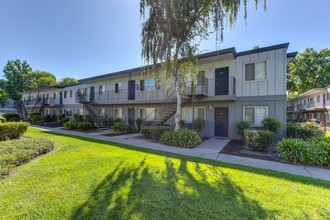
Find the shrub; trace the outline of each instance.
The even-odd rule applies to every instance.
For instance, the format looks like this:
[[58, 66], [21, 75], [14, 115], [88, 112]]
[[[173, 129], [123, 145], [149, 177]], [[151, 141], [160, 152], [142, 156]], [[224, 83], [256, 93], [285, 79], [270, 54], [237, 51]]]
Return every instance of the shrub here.
[[302, 139], [303, 140], [307, 140], [314, 137], [322, 137], [326, 134], [325, 133], [323, 130], [311, 128], [306, 126], [304, 127], [297, 127], [295, 132], [296, 134], [296, 138]]
[[73, 116], [75, 121], [76, 120], [78, 122], [82, 122], [84, 120], [84, 116], [79, 114], [74, 114]]
[[59, 114], [59, 117], [58, 115], [59, 120], [61, 123], [65, 123], [67, 121], [63, 122], [66, 117], [65, 114]]
[[168, 131], [166, 132], [161, 135], [160, 142], [167, 145], [183, 147], [188, 148], [192, 148], [192, 147], [197, 145], [201, 142], [201, 138], [198, 132], [188, 129], [182, 128], [184, 129], [180, 129], [177, 131]]
[[113, 118], [109, 118], [108, 121], [108, 125], [110, 129], [115, 123], [115, 122]]
[[277, 120], [279, 119], [270, 118], [266, 118], [262, 121], [263, 129], [264, 129], [272, 132], [276, 134], [277, 136], [280, 132], [280, 129], [282, 125], [281, 121]]
[[313, 121], [310, 122], [306, 122], [301, 124], [302, 127], [310, 128], [311, 129], [316, 129], [314, 130], [318, 129], [317, 125], [316, 127]]
[[139, 132], [141, 130], [142, 122], [143, 124], [143, 119], [141, 118], [137, 118], [135, 122], [136, 122], [136, 125]]
[[35, 138], [25, 137], [18, 140], [11, 140], [4, 142], [0, 142], [0, 177], [4, 175], [8, 175], [10, 170], [15, 167], [25, 163], [34, 158], [38, 156], [46, 153], [50, 151], [54, 148], [54, 143], [46, 139], [42, 138]]
[[296, 138], [296, 129], [300, 126], [294, 125], [289, 124], [287, 127], [287, 137], [292, 138]]
[[77, 127], [78, 129], [85, 130], [92, 129], [93, 127], [93, 125], [89, 122], [78, 122]]
[[179, 124], [180, 122], [180, 126], [182, 129], [185, 125], [185, 121], [184, 120], [180, 120]]
[[326, 163], [327, 152], [322, 148], [309, 142], [303, 140], [297, 139], [289, 138], [283, 140], [277, 144], [277, 148], [279, 152], [279, 157], [283, 158], [283, 159], [291, 161], [295, 163], [299, 162], [303, 163], [314, 164], [323, 165], [321, 164]]
[[111, 130], [112, 129], [114, 133], [119, 134], [126, 134], [133, 133], [135, 132], [135, 128], [129, 125], [122, 123], [116, 123], [112, 126]]
[[253, 150], [257, 150], [261, 151], [266, 149], [269, 144], [271, 143], [274, 136], [274, 133], [266, 130], [250, 130], [250, 129], [244, 131], [244, 136], [247, 146]]
[[141, 129], [141, 133], [144, 137], [148, 138], [152, 138], [158, 140], [159, 140], [162, 134], [168, 131], [170, 131], [170, 128], [167, 126], [152, 126], [148, 127], [145, 127]]
[[115, 118], [114, 121], [114, 123], [123, 123], [123, 120], [120, 118]]
[[52, 122], [52, 119], [50, 115], [46, 115], [44, 118], [44, 121], [47, 122]]
[[7, 119], [5, 120], [7, 121], [11, 121], [12, 118], [17, 118], [18, 120], [19, 116], [17, 113], [6, 113], [1, 116]]
[[6, 122], [6, 118], [5, 118], [1, 116], [0, 117], [0, 123], [5, 123]]
[[316, 138], [312, 138], [310, 141], [313, 146], [316, 147], [322, 148], [326, 153], [325, 159], [325, 163], [329, 165], [330, 165], [330, 137], [320, 137]]
[[78, 122], [75, 120], [70, 120], [64, 123], [64, 128], [67, 129], [77, 129], [78, 127]]
[[84, 121], [90, 122], [93, 126], [94, 125], [94, 121], [92, 115], [84, 115]]
[[243, 139], [244, 137], [244, 131], [248, 129], [250, 129], [251, 125], [250, 123], [246, 121], [242, 121], [242, 122], [237, 123], [236, 128], [237, 126], [237, 131], [238, 135], [240, 135]]
[[193, 121], [194, 127], [201, 135], [201, 131], [204, 126], [205, 126], [206, 122], [206, 120], [201, 118], [198, 118]]
[[51, 117], [51, 121], [53, 122], [57, 122], [58, 120], [58, 116], [56, 114], [52, 114]]
[[24, 122], [11, 122], [7, 123], [1, 123], [0, 126], [0, 140], [13, 139], [17, 139], [21, 137], [27, 130], [27, 129], [29, 126], [29, 124]]

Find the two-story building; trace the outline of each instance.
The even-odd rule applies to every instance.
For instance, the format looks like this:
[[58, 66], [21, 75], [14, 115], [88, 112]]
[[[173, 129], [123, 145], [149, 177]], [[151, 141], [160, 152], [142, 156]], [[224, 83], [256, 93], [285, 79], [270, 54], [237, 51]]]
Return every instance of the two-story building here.
[[[187, 82], [187, 89], [183, 98], [182, 119], [187, 126], [191, 125], [194, 119], [201, 118], [206, 119], [206, 125], [203, 132], [206, 137], [222, 137], [237, 138], [236, 129], [236, 124], [244, 120], [249, 122], [254, 126], [260, 126], [263, 119], [269, 117], [279, 119], [283, 124], [283, 132], [285, 132], [286, 120], [286, 71], [287, 63], [294, 57], [296, 53], [287, 54], [288, 43], [240, 52], [233, 48], [225, 49], [203, 54], [198, 57], [199, 74], [195, 82]], [[172, 87], [167, 88], [163, 78], [158, 83], [150, 76], [143, 74], [141, 67], [112, 73], [80, 79], [81, 86], [70, 94], [70, 88], [57, 88], [63, 109], [69, 109], [64, 102], [64, 91], [75, 107], [70, 107], [74, 113], [90, 114], [96, 117], [105, 119], [112, 118], [121, 118], [127, 123], [133, 125], [138, 117], [146, 121], [151, 121], [173, 125], [176, 108], [176, 98]], [[55, 109], [49, 107], [50, 113], [55, 113]], [[191, 97], [194, 90], [194, 99]]]

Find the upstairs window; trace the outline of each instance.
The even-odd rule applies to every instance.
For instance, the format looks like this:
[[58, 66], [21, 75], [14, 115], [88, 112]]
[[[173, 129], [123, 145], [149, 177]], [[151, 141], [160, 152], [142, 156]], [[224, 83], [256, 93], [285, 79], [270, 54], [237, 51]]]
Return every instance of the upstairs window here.
[[100, 86], [99, 87], [99, 95], [102, 95], [105, 91], [105, 87], [106, 86], [102, 85]]
[[147, 91], [154, 90], [155, 88], [155, 80], [152, 78], [148, 78], [144, 80], [140, 80], [140, 91]]
[[122, 83], [121, 82], [119, 83], [115, 83], [115, 93], [122, 93]]
[[243, 117], [244, 121], [250, 122], [252, 124], [250, 125], [260, 126], [263, 119], [268, 117], [268, 107], [266, 106], [259, 106], [257, 107], [244, 107], [243, 110]]
[[258, 62], [245, 64], [245, 81], [265, 80], [267, 79], [267, 62], [265, 61], [260, 61], [262, 62]]
[[64, 91], [64, 98], [67, 98], [67, 91]]
[[114, 111], [114, 116], [115, 120], [117, 118], [122, 118], [122, 109], [120, 108], [115, 108]]
[[72, 98], [73, 94], [72, 90], [70, 90], [70, 98]]
[[317, 98], [317, 103], [321, 102], [320, 101], [320, 95], [318, 95]]

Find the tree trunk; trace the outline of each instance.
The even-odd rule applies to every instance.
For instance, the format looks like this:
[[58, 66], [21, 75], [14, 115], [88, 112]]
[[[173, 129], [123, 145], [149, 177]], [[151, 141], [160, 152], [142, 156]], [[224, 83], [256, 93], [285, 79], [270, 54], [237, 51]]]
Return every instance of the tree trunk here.
[[180, 128], [181, 112], [181, 100], [182, 102], [181, 95], [182, 92], [181, 91], [180, 81], [179, 83], [177, 79], [177, 82], [175, 84], [176, 93], [177, 101], [177, 105], [175, 117], [175, 126], [174, 131], [178, 131]]

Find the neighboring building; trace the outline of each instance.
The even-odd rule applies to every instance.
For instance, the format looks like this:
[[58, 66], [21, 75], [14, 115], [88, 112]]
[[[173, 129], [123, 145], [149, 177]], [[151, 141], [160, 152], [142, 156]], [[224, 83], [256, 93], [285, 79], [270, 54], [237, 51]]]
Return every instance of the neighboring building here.
[[305, 121], [309, 119], [314, 118], [328, 126], [330, 125], [330, 86], [323, 88], [315, 88], [308, 91], [292, 99], [289, 99], [287, 105], [287, 116], [288, 120], [293, 121]]
[[17, 111], [15, 107], [15, 103], [14, 100], [10, 99], [8, 99], [8, 104], [6, 105], [2, 108], [2, 106], [0, 106], [0, 113], [14, 112], [15, 114]]
[[[244, 120], [249, 121], [254, 126], [260, 126], [262, 120], [266, 117], [276, 118], [283, 122], [283, 133], [285, 132], [286, 122], [286, 71], [287, 63], [294, 57], [296, 53], [287, 54], [288, 43], [241, 52], [236, 52], [235, 48], [230, 48], [203, 54], [199, 56], [199, 73], [196, 82], [187, 82], [188, 88], [184, 97], [182, 112], [182, 117], [186, 126], [191, 127], [193, 120], [197, 118], [203, 118], [207, 121], [203, 132], [206, 137], [218, 136], [222, 137], [237, 138], [236, 129], [236, 124]], [[55, 89], [62, 101], [61, 105], [43, 114], [59, 113], [59, 109], [67, 109], [69, 104], [76, 107], [70, 107], [74, 113], [91, 114], [99, 119], [122, 118], [127, 124], [134, 124], [137, 118], [142, 118], [147, 121], [156, 121], [160, 123], [174, 124], [174, 117], [176, 106], [176, 99], [172, 87], [166, 92], [163, 78], [158, 84], [152, 77], [141, 74], [141, 68], [137, 68], [88, 78], [80, 80], [81, 85], [73, 94], [75, 101], [70, 95], [70, 101], [65, 104], [64, 92], [70, 91], [71, 87], [61, 88], [48, 88], [38, 93], [37, 97], [51, 95], [51, 89]], [[191, 93], [192, 86], [195, 90], [196, 102], [192, 102]], [[29, 91], [24, 93], [24, 98], [28, 97]]]

